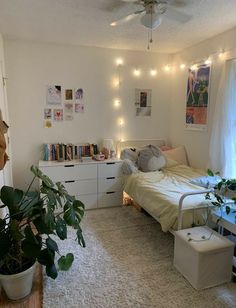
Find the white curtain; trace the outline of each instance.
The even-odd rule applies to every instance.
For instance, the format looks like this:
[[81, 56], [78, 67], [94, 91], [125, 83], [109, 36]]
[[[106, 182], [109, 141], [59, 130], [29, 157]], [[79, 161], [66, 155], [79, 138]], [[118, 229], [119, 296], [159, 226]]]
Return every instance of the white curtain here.
[[236, 59], [227, 60], [224, 67], [221, 78], [216, 101], [215, 112], [213, 120], [213, 124], [211, 136], [210, 147], [210, 167], [214, 172], [219, 171], [221, 175], [227, 178], [236, 178]]

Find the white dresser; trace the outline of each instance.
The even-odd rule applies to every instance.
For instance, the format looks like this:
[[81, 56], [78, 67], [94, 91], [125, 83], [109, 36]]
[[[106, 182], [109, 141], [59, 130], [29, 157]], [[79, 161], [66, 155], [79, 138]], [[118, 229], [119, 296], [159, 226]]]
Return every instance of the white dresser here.
[[122, 205], [123, 201], [123, 180], [121, 166], [123, 161], [114, 159], [108, 159], [101, 162], [96, 161], [86, 162], [81, 162], [77, 160], [63, 162], [49, 161], [39, 161], [39, 169], [46, 175], [50, 177], [53, 182], [62, 182], [69, 194], [73, 195], [84, 203], [86, 209], [109, 207]]

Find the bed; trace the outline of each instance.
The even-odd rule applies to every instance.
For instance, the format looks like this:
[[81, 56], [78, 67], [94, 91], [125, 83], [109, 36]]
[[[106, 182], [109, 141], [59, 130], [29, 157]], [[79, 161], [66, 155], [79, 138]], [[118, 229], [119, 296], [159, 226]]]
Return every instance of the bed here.
[[[209, 190], [190, 183], [191, 179], [205, 175], [204, 170], [195, 169], [190, 167], [185, 164], [176, 164], [170, 163], [160, 171], [148, 172], [139, 172], [126, 176], [124, 190], [132, 199], [158, 221], [161, 225], [163, 231], [169, 231], [191, 227], [193, 223], [198, 224], [205, 224], [208, 217], [208, 212], [210, 203], [205, 200], [205, 194], [211, 190]], [[120, 151], [127, 147], [140, 147], [144, 145], [151, 144], [158, 146], [162, 146], [165, 144], [164, 140], [130, 140], [120, 145]]]

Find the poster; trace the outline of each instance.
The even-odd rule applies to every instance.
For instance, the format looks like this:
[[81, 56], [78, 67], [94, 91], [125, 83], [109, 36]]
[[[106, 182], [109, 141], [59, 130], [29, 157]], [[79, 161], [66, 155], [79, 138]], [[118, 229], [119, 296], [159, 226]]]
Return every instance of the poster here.
[[135, 108], [136, 116], [151, 116], [151, 108], [152, 90], [150, 89], [135, 89]]
[[53, 113], [54, 117], [54, 121], [61, 122], [59, 121], [63, 121], [63, 109], [54, 109]]
[[47, 104], [57, 105], [61, 105], [61, 86], [57, 85], [50, 85], [48, 86], [47, 87]]
[[84, 111], [84, 107], [83, 103], [75, 103], [75, 113], [83, 113]]
[[65, 118], [64, 116], [65, 121], [72, 121], [74, 118], [72, 114], [65, 114]]
[[185, 125], [186, 129], [197, 130], [207, 130], [207, 121], [209, 98], [209, 89], [210, 73], [210, 69], [211, 69], [209, 64], [201, 64], [196, 66], [196, 68], [189, 69], [187, 87], [186, 110], [186, 116]]
[[82, 88], [79, 88], [75, 90], [75, 113], [83, 113], [84, 111], [84, 92]]
[[70, 100], [68, 101], [73, 100], [73, 90], [71, 89], [66, 89], [65, 92], [65, 100]]
[[65, 114], [66, 113], [73, 113], [73, 106], [74, 108], [73, 103], [70, 103], [66, 102], [64, 105]]
[[45, 108], [44, 111], [44, 118], [45, 120], [49, 120], [52, 119], [52, 109], [50, 108]]

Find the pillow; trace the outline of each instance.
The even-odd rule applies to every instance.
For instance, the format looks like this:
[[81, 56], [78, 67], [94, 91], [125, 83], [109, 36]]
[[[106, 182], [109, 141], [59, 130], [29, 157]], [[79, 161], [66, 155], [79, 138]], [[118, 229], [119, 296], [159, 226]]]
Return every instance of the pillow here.
[[218, 182], [222, 181], [220, 176], [209, 176], [205, 175], [207, 176], [203, 176], [196, 178], [194, 178], [190, 180], [190, 183], [197, 185], [201, 187], [208, 188], [212, 188], [216, 186]]
[[148, 145], [139, 151], [137, 164], [139, 169], [144, 172], [149, 172], [159, 170], [166, 165], [166, 160], [160, 149], [152, 145]]
[[131, 161], [136, 163], [138, 158], [138, 151], [134, 148], [126, 148], [121, 151], [120, 158], [123, 160], [127, 159], [131, 160]]
[[138, 171], [138, 168], [137, 167], [134, 163], [134, 162], [129, 159], [124, 159], [122, 165], [122, 170], [123, 174], [128, 175], [135, 173], [139, 172]]
[[[168, 164], [170, 159], [170, 161], [171, 167], [173, 163], [174, 160], [175, 165], [180, 164], [189, 165], [186, 153], [184, 146], [179, 146], [170, 150], [164, 151], [164, 155], [167, 159], [167, 160]], [[168, 167], [170, 167], [169, 164], [168, 165]]]
[[172, 149], [172, 147], [164, 145], [160, 147], [161, 151], [167, 151]]

